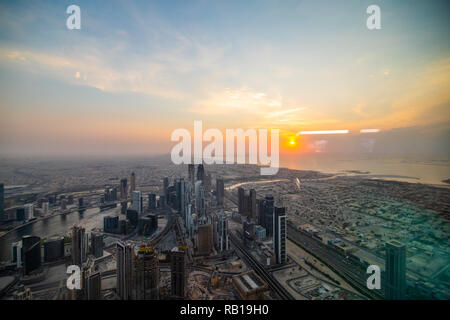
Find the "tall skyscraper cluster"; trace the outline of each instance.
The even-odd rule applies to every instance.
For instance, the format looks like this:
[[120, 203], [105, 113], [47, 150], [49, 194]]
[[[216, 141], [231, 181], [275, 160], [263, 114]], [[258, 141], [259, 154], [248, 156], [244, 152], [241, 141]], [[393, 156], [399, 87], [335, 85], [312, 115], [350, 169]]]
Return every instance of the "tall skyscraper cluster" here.
[[[156, 300], [160, 298], [160, 275], [158, 253], [152, 246], [142, 245], [136, 251], [134, 245], [130, 242], [119, 241], [117, 244], [117, 269], [116, 273], [117, 279], [117, 293], [120, 298], [124, 300]], [[184, 249], [180, 247], [176, 247], [171, 250], [169, 255], [170, 261], [171, 282], [170, 297], [177, 299], [182, 299], [186, 297], [186, 288], [187, 282], [186, 271], [186, 253]]]

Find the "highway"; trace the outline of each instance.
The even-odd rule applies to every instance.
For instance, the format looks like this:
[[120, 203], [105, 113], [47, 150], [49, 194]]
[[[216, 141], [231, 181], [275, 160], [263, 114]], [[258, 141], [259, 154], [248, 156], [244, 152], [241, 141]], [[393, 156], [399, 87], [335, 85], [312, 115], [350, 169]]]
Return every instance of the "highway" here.
[[364, 295], [372, 299], [384, 299], [384, 297], [380, 290], [369, 290], [366, 286], [366, 282], [369, 275], [365, 273], [365, 271], [360, 268], [343, 256], [322, 244], [318, 241], [308, 236], [297, 230], [288, 223], [288, 231], [287, 236], [289, 239], [327, 265], [331, 269], [347, 281], [347, 282]]
[[235, 247], [241, 254], [246, 263], [248, 263], [254, 270], [269, 286], [282, 300], [295, 300], [283, 286], [274, 278], [272, 274], [265, 269], [252, 255], [247, 252], [247, 250], [234, 235], [230, 232], [230, 239]]

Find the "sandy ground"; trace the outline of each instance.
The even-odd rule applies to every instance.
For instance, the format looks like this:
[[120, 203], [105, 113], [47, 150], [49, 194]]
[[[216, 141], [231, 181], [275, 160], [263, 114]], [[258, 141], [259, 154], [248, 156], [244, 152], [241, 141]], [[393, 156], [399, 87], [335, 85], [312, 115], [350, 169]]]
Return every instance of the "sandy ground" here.
[[[340, 284], [339, 286], [352, 292], [359, 294], [359, 292], [352, 287], [343, 279], [336, 274], [325, 265], [316, 259], [311, 255], [291, 241], [287, 239], [287, 252], [290, 257], [301, 266], [307, 270], [312, 274], [318, 278], [327, 281], [331, 281], [321, 273], [322, 272], [329, 275], [332, 278], [338, 281]], [[304, 258], [308, 258], [310, 263], [313, 263], [315, 267], [321, 271], [321, 272], [314, 269], [304, 262]]]

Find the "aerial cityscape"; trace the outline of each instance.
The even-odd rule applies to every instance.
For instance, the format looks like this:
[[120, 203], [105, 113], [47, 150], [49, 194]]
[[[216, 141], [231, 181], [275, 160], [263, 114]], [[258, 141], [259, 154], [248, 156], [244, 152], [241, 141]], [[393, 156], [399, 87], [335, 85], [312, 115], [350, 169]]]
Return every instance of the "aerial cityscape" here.
[[450, 300], [450, 3], [444, 0], [420, 1], [313, 0], [259, 1], [80, 1], [67, 3], [39, 0], [35, 1], [0, 1], [0, 300], [91, 300], [238, 301], [320, 300]]
[[[80, 162], [65, 160], [20, 163], [21, 170], [1, 172], [7, 188], [2, 185], [3, 206], [1, 247], [3, 299], [221, 299], [297, 299], [301, 300], [328, 299], [449, 299], [449, 260], [448, 220], [450, 194], [447, 187], [365, 178], [358, 175], [321, 173], [314, 171], [280, 169], [278, 174], [269, 178], [259, 175], [258, 166], [242, 165], [173, 165], [164, 156], [146, 159], [106, 161], [95, 160]], [[83, 290], [68, 290], [67, 285], [67, 265], [79, 265], [82, 269]], [[368, 265], [378, 265], [381, 269], [381, 290], [369, 290], [366, 285]], [[390, 268], [394, 269], [396, 279], [389, 280]], [[11, 162], [5, 167], [18, 165]], [[63, 174], [70, 169], [72, 175]]]

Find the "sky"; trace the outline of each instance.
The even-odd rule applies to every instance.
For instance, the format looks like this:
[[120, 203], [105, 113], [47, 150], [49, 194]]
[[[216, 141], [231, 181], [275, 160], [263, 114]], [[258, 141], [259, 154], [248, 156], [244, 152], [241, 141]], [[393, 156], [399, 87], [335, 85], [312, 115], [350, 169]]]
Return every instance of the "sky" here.
[[[204, 128], [232, 129], [279, 128], [281, 152], [359, 152], [363, 151], [450, 154], [448, 141], [450, 124], [450, 6], [448, 1], [395, 1], [377, 0], [319, 1], [313, 0], [251, 1], [9, 1], [0, 0], [0, 154], [153, 154], [168, 153], [174, 144], [169, 138], [176, 128], [193, 129], [194, 120], [202, 120]], [[66, 28], [67, 8], [72, 3], [81, 8], [81, 30], [70, 30]], [[374, 3], [381, 8], [381, 30], [368, 30], [366, 8]], [[350, 130], [347, 136], [296, 136], [300, 130]], [[358, 131], [369, 128], [381, 131], [363, 136]]]

